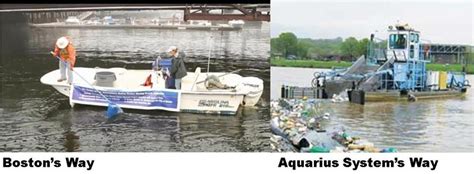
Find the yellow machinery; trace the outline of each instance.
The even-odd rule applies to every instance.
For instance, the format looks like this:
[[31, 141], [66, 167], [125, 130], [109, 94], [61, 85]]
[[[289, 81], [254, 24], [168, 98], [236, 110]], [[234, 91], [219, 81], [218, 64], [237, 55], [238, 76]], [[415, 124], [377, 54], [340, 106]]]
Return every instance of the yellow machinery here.
[[445, 71], [440, 71], [439, 74], [439, 90], [445, 90], [447, 87], [447, 72]]

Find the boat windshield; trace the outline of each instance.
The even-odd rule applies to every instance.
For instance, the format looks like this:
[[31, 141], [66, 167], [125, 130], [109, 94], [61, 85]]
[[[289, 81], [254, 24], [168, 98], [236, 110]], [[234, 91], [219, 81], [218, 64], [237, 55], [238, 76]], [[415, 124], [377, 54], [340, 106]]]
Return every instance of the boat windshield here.
[[389, 48], [392, 49], [405, 49], [406, 47], [406, 34], [391, 34], [389, 40]]

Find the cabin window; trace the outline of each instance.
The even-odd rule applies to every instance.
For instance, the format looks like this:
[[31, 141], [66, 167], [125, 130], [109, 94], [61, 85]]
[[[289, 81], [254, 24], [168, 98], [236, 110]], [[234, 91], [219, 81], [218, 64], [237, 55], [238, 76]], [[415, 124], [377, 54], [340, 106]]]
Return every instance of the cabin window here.
[[406, 34], [391, 34], [390, 36], [389, 43], [389, 47], [392, 49], [405, 49], [406, 47]]
[[419, 35], [414, 33], [411, 33], [410, 36], [410, 41], [413, 43], [418, 43], [419, 41]]

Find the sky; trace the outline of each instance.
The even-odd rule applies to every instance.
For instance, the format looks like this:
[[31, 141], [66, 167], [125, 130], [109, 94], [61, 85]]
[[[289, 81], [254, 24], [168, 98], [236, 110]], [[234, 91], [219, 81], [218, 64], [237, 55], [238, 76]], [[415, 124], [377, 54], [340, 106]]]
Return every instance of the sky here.
[[352, 36], [358, 39], [369, 37], [372, 32], [379, 38], [386, 39], [387, 35], [386, 31], [389, 25], [394, 25], [398, 21], [401, 23], [407, 23], [415, 29], [421, 32], [421, 37], [422, 41], [430, 43], [451, 44], [465, 44], [474, 45], [474, 22], [473, 1], [469, 0], [433, 0], [435, 1], [419, 0], [411, 1], [403, 0], [312, 0], [271, 0], [271, 33], [272, 37], [276, 37], [282, 32], [292, 32], [296, 34], [298, 38], [328, 39], [339, 37], [346, 38]]

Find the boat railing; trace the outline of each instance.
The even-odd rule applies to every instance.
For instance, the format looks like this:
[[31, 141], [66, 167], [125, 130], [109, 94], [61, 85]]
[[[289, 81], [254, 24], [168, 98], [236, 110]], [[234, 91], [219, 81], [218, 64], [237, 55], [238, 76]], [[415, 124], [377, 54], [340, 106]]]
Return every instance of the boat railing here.
[[369, 42], [367, 48], [367, 63], [371, 64], [375, 64], [380, 62], [383, 61], [383, 62], [387, 60], [387, 57], [385, 45], [383, 41], [384, 40], [374, 38], [374, 40], [370, 41]]
[[409, 77], [407, 80], [408, 84], [408, 89], [413, 90], [421, 90], [426, 88], [426, 77], [427, 79], [426, 72], [426, 62], [428, 61], [412, 59], [408, 59], [406, 62], [408, 68], [407, 69], [409, 72]]
[[386, 90], [384, 91], [396, 89], [396, 84], [392, 77], [391, 79], [390, 76], [389, 78], [390, 74], [388, 72], [386, 73], [381, 75], [381, 78], [382, 84], [380, 89]]

